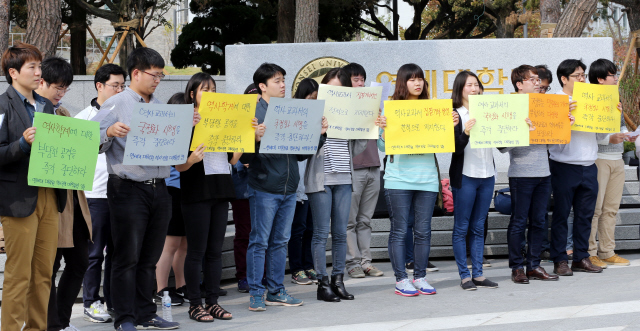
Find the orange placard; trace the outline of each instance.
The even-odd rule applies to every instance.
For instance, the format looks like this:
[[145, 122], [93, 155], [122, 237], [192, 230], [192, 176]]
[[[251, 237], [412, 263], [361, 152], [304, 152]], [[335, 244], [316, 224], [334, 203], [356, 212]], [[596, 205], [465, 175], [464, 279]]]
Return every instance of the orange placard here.
[[571, 130], [569, 115], [569, 95], [545, 94], [537, 94], [531, 93], [529, 96], [529, 117], [535, 126], [535, 130], [530, 132], [530, 144], [568, 144], [571, 139]]

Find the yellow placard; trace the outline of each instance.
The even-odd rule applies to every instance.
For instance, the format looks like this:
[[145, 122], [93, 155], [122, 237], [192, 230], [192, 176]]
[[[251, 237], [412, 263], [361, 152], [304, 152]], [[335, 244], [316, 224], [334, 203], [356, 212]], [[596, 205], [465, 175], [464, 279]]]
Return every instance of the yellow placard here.
[[507, 95], [469, 95], [469, 118], [477, 120], [471, 131], [469, 142], [471, 148], [506, 147], [529, 146], [529, 127], [525, 120], [529, 115], [529, 97], [525, 94], [511, 94]]
[[617, 85], [609, 85], [591, 84], [576, 82], [574, 85], [574, 90], [572, 100], [576, 101], [578, 107], [571, 113], [575, 117], [575, 121], [571, 129], [577, 131], [603, 133], [615, 133], [620, 132], [620, 112], [617, 108], [619, 101], [619, 93]]
[[385, 130], [385, 153], [390, 155], [397, 154], [446, 153], [455, 152], [454, 129], [452, 114], [452, 99], [443, 99], [441, 100], [408, 100], [384, 101], [385, 114], [387, 121], [387, 126]]
[[203, 92], [199, 109], [201, 120], [195, 127], [192, 142], [190, 149], [192, 151], [196, 149], [198, 145], [203, 144], [206, 148], [205, 152], [244, 152], [253, 153], [255, 150], [255, 130], [250, 123], [255, 116], [256, 100], [256, 95], [243, 95]]

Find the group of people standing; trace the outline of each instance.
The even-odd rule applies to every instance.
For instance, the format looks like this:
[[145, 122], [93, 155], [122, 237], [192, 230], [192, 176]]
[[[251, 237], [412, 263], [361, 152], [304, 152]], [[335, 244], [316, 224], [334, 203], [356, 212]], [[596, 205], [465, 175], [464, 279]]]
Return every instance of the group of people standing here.
[[[27, 186], [28, 165], [37, 129], [32, 125], [35, 112], [71, 116], [60, 102], [74, 80], [70, 66], [65, 60], [54, 56], [43, 60], [37, 47], [17, 43], [2, 55], [1, 66], [11, 86], [0, 97], [0, 218], [5, 234], [7, 257], [3, 295], [2, 330], [78, 330], [70, 324], [71, 308], [82, 286], [85, 319], [98, 323], [114, 322], [115, 330], [174, 329], [180, 326], [155, 314], [164, 292], [169, 290], [174, 305], [189, 302], [188, 316], [199, 323], [233, 318], [220, 304], [223, 245], [230, 203], [236, 229], [234, 252], [239, 291], [250, 293], [249, 311], [265, 311], [267, 306], [300, 306], [304, 302], [288, 294], [284, 285], [287, 250], [293, 283], [304, 285], [317, 283], [317, 300], [332, 302], [356, 299], [345, 287], [344, 277], [383, 276], [383, 272], [371, 263], [371, 220], [382, 188], [390, 217], [389, 255], [396, 280], [395, 293], [403, 296], [432, 295], [437, 291], [426, 279], [427, 268], [438, 270], [429, 262], [433, 208], [442, 206], [441, 170], [435, 154], [387, 155], [382, 163], [378, 151], [385, 152], [386, 117], [381, 113], [375, 121], [381, 132], [378, 140], [349, 140], [326, 137], [327, 119], [323, 117], [317, 153], [311, 155], [273, 154], [260, 153], [260, 142], [267, 128], [263, 122], [271, 99], [285, 97], [285, 70], [276, 64], [264, 63], [257, 69], [245, 94], [256, 94], [255, 153], [205, 152], [204, 143], [188, 153], [188, 162], [171, 167], [122, 165], [131, 116], [137, 103], [162, 103], [153, 94], [163, 78], [164, 59], [153, 49], [139, 47], [128, 57], [126, 70], [111, 63], [98, 68], [94, 80], [97, 96], [75, 118], [100, 122], [100, 148], [92, 192]], [[534, 279], [556, 280], [575, 271], [600, 272], [609, 264], [629, 264], [615, 253], [614, 228], [624, 183], [621, 142], [636, 140], [628, 136], [621, 116], [621, 133], [606, 135], [573, 131], [570, 144], [503, 148], [501, 152], [510, 154], [509, 181], [513, 209], [508, 231], [509, 259], [513, 282], [524, 284]], [[449, 172], [454, 202], [453, 249], [463, 289], [495, 288], [499, 285], [483, 276], [483, 255], [489, 209], [497, 173], [491, 148], [470, 149], [469, 140], [475, 121], [469, 114], [469, 95], [482, 94], [482, 83], [474, 73], [464, 70], [455, 77], [452, 94], [455, 147]], [[423, 69], [414, 63], [399, 67], [392, 100], [430, 99]], [[522, 65], [512, 71], [511, 79], [517, 93], [546, 93], [553, 76], [547, 67]], [[172, 96], [168, 104], [193, 104], [193, 126], [201, 120], [198, 112], [203, 92], [216, 92], [216, 81], [206, 73], [194, 74], [183, 91]], [[363, 87], [367, 76], [363, 66], [354, 63], [327, 71], [321, 84], [350, 87]], [[564, 60], [556, 72], [564, 94], [572, 95], [574, 82], [584, 82], [586, 66], [578, 60]], [[614, 63], [601, 59], [590, 65], [589, 79], [592, 84], [614, 84], [617, 79]], [[548, 227], [548, 204], [552, 190], [554, 203], [550, 247], [555, 274], [548, 274], [539, 264]], [[317, 99], [319, 84], [311, 78], [301, 81], [293, 98]], [[572, 267], [567, 253], [568, 217], [572, 209], [574, 214]], [[327, 270], [326, 245], [331, 233], [332, 273]], [[56, 288], [55, 281], [63, 257], [66, 265]], [[169, 270], [174, 269], [175, 287], [169, 287]], [[381, 163], [385, 166], [383, 186], [380, 179]], [[205, 175], [205, 166], [214, 172]], [[528, 236], [524, 255], [526, 227]]]

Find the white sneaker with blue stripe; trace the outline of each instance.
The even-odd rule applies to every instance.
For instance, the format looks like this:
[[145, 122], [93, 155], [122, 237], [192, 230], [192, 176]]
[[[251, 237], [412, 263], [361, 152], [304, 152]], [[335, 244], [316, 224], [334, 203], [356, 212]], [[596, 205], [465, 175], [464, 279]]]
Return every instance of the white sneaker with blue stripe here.
[[403, 279], [403, 280], [396, 282], [395, 293], [402, 296], [415, 296], [419, 295], [419, 293], [413, 285], [411, 281], [408, 279]]
[[427, 281], [426, 278], [420, 278], [418, 279], [414, 279], [413, 281], [413, 285], [417, 291], [421, 294], [428, 295], [436, 294], [436, 292], [435, 288], [430, 285]]

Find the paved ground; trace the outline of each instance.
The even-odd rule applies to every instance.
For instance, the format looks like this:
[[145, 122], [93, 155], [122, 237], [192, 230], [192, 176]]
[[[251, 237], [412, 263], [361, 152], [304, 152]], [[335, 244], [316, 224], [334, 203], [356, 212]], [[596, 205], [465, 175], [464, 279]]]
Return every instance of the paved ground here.
[[[303, 307], [268, 307], [266, 312], [248, 312], [248, 295], [237, 292], [234, 284], [229, 283], [224, 286], [230, 293], [221, 300], [221, 305], [234, 314], [233, 321], [217, 321], [210, 324], [197, 323], [188, 319], [186, 306], [174, 308], [174, 319], [182, 323], [181, 330], [358, 330], [534, 330], [597, 330], [601, 331], [640, 330], [640, 253], [624, 255], [633, 261], [630, 267], [610, 267], [601, 274], [576, 273], [573, 277], [563, 277], [557, 282], [534, 281], [528, 285], [517, 285], [510, 281], [508, 261], [503, 259], [491, 260], [492, 267], [485, 270], [485, 276], [500, 283], [499, 289], [480, 289], [476, 291], [464, 291], [460, 289], [458, 273], [452, 260], [433, 261], [441, 270], [437, 272], [428, 273], [427, 277], [439, 293], [433, 296], [403, 297], [393, 294], [394, 283], [390, 263], [375, 264], [385, 272], [385, 276], [377, 278], [349, 279], [346, 283], [347, 289], [357, 297], [355, 301], [336, 303], [325, 303], [316, 300], [315, 286], [301, 286], [290, 283], [290, 274], [285, 277], [289, 293], [306, 301]], [[82, 319], [81, 304], [76, 304], [72, 324], [82, 330], [113, 330], [112, 326], [88, 323]], [[542, 266], [551, 272], [552, 264], [545, 262]]]

